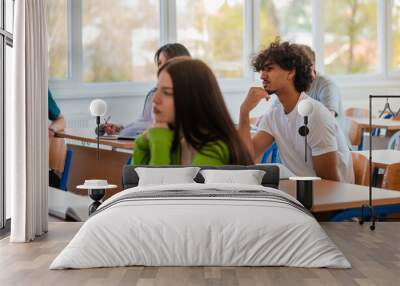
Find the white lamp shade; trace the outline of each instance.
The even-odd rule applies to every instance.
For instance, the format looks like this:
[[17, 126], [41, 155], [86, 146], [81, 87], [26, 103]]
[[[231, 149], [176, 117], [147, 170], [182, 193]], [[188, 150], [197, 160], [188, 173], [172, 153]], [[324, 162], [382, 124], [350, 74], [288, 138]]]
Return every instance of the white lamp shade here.
[[307, 99], [303, 100], [301, 100], [298, 104], [298, 113], [302, 116], [308, 116], [312, 113], [313, 109], [313, 105], [311, 101]]
[[90, 102], [90, 111], [92, 116], [104, 116], [107, 110], [107, 105], [105, 101], [101, 99], [96, 99]]

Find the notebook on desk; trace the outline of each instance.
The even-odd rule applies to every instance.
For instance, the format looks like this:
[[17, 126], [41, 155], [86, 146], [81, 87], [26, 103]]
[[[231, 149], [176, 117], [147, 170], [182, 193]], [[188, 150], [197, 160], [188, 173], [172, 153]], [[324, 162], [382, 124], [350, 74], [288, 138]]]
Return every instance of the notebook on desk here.
[[117, 135], [102, 135], [104, 136], [99, 136], [100, 139], [111, 140], [115, 140], [119, 139]]
[[127, 126], [123, 129], [121, 131], [118, 135], [118, 139], [121, 140], [134, 140], [149, 127], [149, 123], [147, 122], [134, 122]]

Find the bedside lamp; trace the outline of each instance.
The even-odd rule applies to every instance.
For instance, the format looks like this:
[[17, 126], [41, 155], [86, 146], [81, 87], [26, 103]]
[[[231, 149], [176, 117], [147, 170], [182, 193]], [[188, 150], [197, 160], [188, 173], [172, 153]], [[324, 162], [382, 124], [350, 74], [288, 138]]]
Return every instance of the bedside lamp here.
[[106, 102], [104, 100], [100, 99], [96, 99], [90, 102], [90, 111], [91, 115], [96, 117], [97, 131], [97, 158], [99, 161], [99, 143], [100, 117], [105, 115], [107, 108]]

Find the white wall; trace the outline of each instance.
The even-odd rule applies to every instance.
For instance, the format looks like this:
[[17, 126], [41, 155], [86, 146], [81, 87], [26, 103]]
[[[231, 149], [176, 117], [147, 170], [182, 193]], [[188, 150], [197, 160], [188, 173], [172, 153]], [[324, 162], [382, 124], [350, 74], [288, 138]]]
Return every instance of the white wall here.
[[[342, 98], [345, 109], [349, 107], [357, 107], [368, 108], [368, 94], [396, 94], [400, 95], [400, 83], [394, 81], [382, 83], [376, 82], [371, 83], [367, 81], [356, 84], [349, 83], [339, 84], [342, 91]], [[108, 112], [111, 116], [111, 122], [126, 124], [136, 119], [140, 114], [142, 110], [146, 93], [144, 90], [141, 95], [136, 91], [131, 94], [127, 93], [120, 96], [116, 96], [112, 93], [103, 93], [98, 96], [104, 99], [108, 105]], [[70, 128], [77, 128], [79, 120], [89, 120], [91, 128], [95, 125], [95, 120], [89, 116], [89, 104], [93, 97], [82, 94], [82, 99], [77, 99], [76, 95], [73, 99], [69, 99], [68, 94], [64, 91], [59, 90], [55, 87], [51, 87], [55, 98], [66, 118]], [[234, 121], [238, 121], [240, 105], [245, 97], [250, 84], [234, 91], [230, 90], [223, 92], [226, 103]], [[267, 103], [265, 101], [252, 112], [252, 116], [257, 116], [262, 115], [267, 107]], [[378, 112], [378, 110], [382, 109], [385, 101], [381, 100], [374, 100], [373, 105], [374, 112]], [[396, 112], [400, 107], [400, 100], [390, 99], [391, 105]]]

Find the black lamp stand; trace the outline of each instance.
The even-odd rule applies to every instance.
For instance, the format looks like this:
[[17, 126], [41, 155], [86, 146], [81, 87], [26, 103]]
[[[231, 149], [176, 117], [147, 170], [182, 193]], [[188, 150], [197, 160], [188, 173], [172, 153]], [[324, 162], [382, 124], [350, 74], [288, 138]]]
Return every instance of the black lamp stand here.
[[[296, 197], [304, 206], [305, 207], [310, 210], [312, 208], [313, 204], [313, 180], [297, 180], [296, 183]], [[304, 116], [304, 125], [300, 127], [298, 131], [301, 136], [304, 136], [305, 140], [305, 162], [307, 162], [307, 136], [309, 133], [309, 128], [307, 127], [308, 123], [308, 116]]]
[[99, 140], [100, 124], [100, 116], [96, 116], [97, 132], [96, 131], [97, 135], [97, 160], [99, 160]]
[[309, 130], [307, 126], [308, 122], [308, 116], [304, 116], [304, 125], [299, 128], [299, 134], [305, 138], [305, 162], [307, 162], [307, 136], [309, 132]]

